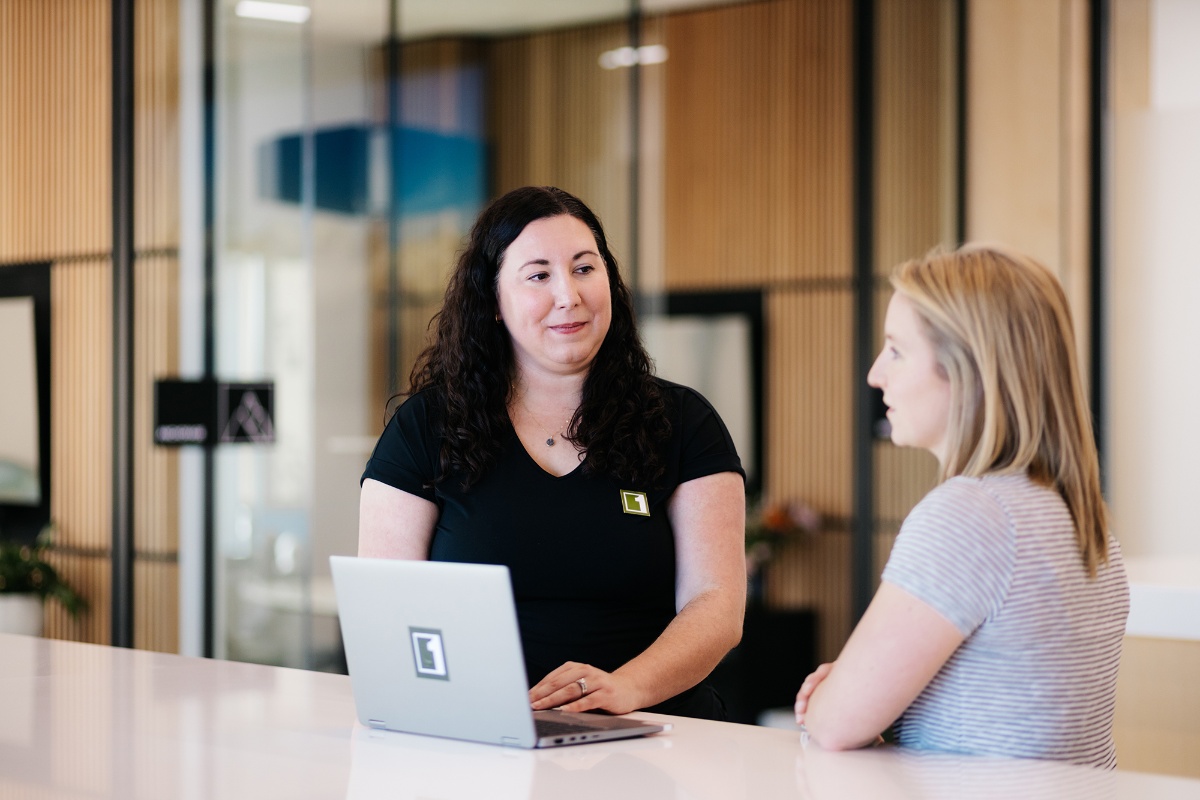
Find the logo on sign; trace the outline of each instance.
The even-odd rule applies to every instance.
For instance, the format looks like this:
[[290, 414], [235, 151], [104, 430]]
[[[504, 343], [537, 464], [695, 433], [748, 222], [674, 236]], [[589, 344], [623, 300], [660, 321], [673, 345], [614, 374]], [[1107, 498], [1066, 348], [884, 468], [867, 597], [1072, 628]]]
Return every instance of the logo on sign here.
[[647, 495], [643, 492], [628, 490], [621, 490], [621, 500], [624, 513], [629, 514], [645, 516], [650, 516], [649, 505]]
[[[266, 388], [259, 390], [249, 387], [229, 387], [227, 397], [223, 398], [224, 403], [234, 403], [232, 410], [225, 419], [220, 438], [221, 442], [262, 442], [269, 443], [274, 441], [273, 423], [269, 397], [271, 390]], [[260, 399], [260, 390], [263, 395]]]
[[430, 629], [409, 627], [417, 677], [444, 680], [449, 680], [448, 669], [441, 631], [436, 629]]

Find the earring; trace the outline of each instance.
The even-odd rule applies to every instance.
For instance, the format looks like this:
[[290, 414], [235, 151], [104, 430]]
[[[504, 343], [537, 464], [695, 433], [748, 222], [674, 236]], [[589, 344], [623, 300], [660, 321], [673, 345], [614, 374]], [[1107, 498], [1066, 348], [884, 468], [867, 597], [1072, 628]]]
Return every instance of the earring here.
[[499, 323], [503, 320], [498, 312], [495, 316], [495, 323]]

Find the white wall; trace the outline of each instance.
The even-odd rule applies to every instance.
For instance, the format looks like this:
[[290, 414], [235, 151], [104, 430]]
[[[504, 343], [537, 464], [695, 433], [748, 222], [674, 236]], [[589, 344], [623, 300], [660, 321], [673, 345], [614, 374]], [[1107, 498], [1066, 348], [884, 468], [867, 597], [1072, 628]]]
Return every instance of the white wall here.
[[[1114, 528], [1128, 556], [1200, 555], [1200, 359], [1200, 253], [1195, 236], [1200, 226], [1200, 45], [1200, 4], [1190, 0], [1149, 0], [1148, 85], [1143, 102], [1118, 105], [1112, 121], [1109, 245], [1110, 249], [1107, 388], [1109, 400], [1108, 481]], [[1115, 54], [1118, 65], [1129, 65], [1126, 52]]]

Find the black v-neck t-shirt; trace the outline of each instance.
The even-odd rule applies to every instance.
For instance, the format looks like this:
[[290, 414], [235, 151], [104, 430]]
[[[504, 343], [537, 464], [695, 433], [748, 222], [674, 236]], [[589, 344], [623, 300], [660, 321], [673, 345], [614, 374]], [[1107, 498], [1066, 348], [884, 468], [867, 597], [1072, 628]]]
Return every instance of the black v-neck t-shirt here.
[[[729, 470], [745, 476], [729, 432], [711, 405], [695, 390], [660, 380], [672, 429], [665, 460], [666, 471], [655, 487], [587, 473], [580, 467], [561, 478], [546, 472], [532, 459], [510, 424], [495, 468], [466, 492], [455, 475], [435, 485], [442, 439], [429, 392], [418, 392], [401, 405], [387, 426], [367, 464], [363, 479], [371, 478], [436, 503], [439, 513], [429, 556], [431, 560], [506, 565], [510, 570], [530, 686], [567, 661], [583, 662], [611, 672], [650, 647], [675, 616], [675, 544], [667, 507], [676, 487], [690, 480]], [[687, 708], [669, 701], [655, 708], [685, 714]]]

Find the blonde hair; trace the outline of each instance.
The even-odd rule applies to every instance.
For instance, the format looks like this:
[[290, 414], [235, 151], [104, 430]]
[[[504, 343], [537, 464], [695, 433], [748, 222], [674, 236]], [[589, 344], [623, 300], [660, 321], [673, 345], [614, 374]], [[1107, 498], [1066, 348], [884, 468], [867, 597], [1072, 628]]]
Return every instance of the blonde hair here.
[[1066, 295], [1051, 272], [1032, 258], [990, 247], [966, 246], [952, 252], [936, 252], [897, 266], [891, 278], [892, 287], [912, 302], [934, 346], [938, 365], [945, 373], [951, 388], [947, 447], [940, 478], [1025, 472], [1037, 483], [1052, 487], [1062, 496], [1074, 520], [1080, 549], [1089, 574], [1094, 577], [1098, 565], [1107, 561], [1108, 512], [1101, 493], [1098, 460], [1089, 409], [1079, 375], [1072, 319]]

